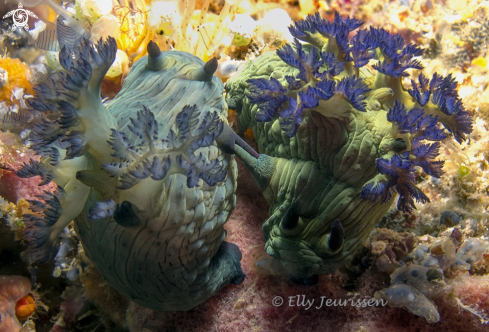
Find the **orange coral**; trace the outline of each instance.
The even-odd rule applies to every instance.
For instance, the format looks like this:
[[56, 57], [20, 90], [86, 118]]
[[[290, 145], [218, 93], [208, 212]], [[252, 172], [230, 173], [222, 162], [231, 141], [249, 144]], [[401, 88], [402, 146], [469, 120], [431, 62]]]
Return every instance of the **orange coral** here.
[[28, 66], [24, 64], [18, 59], [4, 58], [0, 58], [0, 68], [3, 68], [8, 74], [8, 81], [1, 87], [0, 92], [0, 102], [4, 101], [10, 105], [15, 104], [11, 100], [11, 95], [15, 88], [22, 88], [27, 91], [28, 94], [33, 94], [31, 83], [29, 82], [30, 70]]
[[32, 295], [28, 294], [27, 294], [18, 301], [17, 302], [15, 308], [15, 312], [17, 316], [21, 317], [25, 317], [29, 316], [34, 312], [35, 308], [35, 301]]
[[20, 276], [0, 276], [0, 316], [3, 318], [0, 322], [0, 331], [5, 332], [17, 332], [20, 330], [21, 326], [15, 315], [18, 301], [28, 295], [31, 289], [31, 284], [28, 278]]

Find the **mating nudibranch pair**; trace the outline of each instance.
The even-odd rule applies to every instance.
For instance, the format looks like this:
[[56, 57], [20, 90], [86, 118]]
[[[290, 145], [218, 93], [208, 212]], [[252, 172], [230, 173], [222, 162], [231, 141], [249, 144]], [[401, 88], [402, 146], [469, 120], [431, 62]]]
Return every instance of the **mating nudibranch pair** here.
[[[361, 25], [362, 21], [336, 16], [332, 23], [316, 14], [290, 28], [296, 40], [276, 52], [267, 53], [248, 63], [226, 85], [228, 105], [223, 97], [223, 83], [212, 74], [218, 69], [215, 58], [205, 64], [193, 55], [174, 51], [161, 52], [153, 42], [148, 45], [148, 55], [135, 62], [119, 94], [105, 108], [100, 98], [100, 83], [115, 57], [116, 45], [112, 38], [94, 45], [82, 37], [71, 50], [65, 44], [60, 52], [60, 62], [65, 70], [35, 88], [36, 97], [29, 100], [30, 106], [44, 115], [30, 133], [31, 147], [43, 156], [40, 163], [32, 161], [16, 172], [20, 176], [41, 176], [43, 185], [53, 180], [58, 186], [58, 191], [40, 196], [41, 201], [30, 201], [33, 214], [24, 216], [31, 260], [41, 263], [52, 258], [59, 232], [73, 219], [86, 253], [106, 280], [124, 296], [154, 310], [187, 310], [202, 302], [229, 283], [238, 284], [245, 278], [240, 266], [241, 253], [235, 245], [224, 242], [225, 234], [223, 227], [235, 205], [236, 165], [231, 153], [236, 153], [253, 174], [271, 205], [270, 216], [263, 226], [267, 253], [273, 258], [262, 260], [259, 264], [287, 274], [296, 282], [308, 285], [317, 282], [319, 274], [331, 273], [348, 261], [365, 240], [399, 193], [398, 208], [408, 212], [414, 208], [414, 201], [428, 202], [428, 198], [415, 184], [415, 166], [422, 169], [429, 175], [441, 177], [443, 161], [436, 160], [441, 141], [451, 132], [459, 143], [472, 131], [472, 121], [457, 95], [454, 79], [434, 74], [431, 80], [421, 75], [409, 91], [400, 82], [407, 69], [423, 67], [414, 57], [422, 54], [419, 48], [382, 29], [361, 30], [350, 39], [350, 33]], [[228, 106], [237, 110], [240, 129], [253, 128], [262, 155], [258, 154], [235, 135], [224, 120]], [[372, 69], [364, 65], [377, 59]]]

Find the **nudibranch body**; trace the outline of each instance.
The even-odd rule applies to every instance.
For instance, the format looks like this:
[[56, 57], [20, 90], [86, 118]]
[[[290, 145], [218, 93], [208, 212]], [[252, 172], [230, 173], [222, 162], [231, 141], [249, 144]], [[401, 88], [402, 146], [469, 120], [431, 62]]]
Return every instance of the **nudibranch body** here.
[[51, 260], [56, 252], [60, 231], [75, 218], [75, 228], [87, 255], [107, 281], [124, 296], [146, 307], [156, 310], [188, 310], [203, 302], [229, 283], [239, 284], [245, 278], [240, 266], [241, 253], [235, 244], [223, 242], [226, 235], [223, 227], [235, 205], [237, 169], [233, 156], [223, 153], [215, 141], [225, 140], [224, 146], [235, 144], [224, 119], [228, 108], [223, 97], [223, 83], [213, 75], [218, 66], [215, 59], [205, 63], [193, 55], [177, 51], [160, 52], [156, 44], [148, 43], [148, 54], [135, 63], [120, 92], [106, 107], [100, 97], [100, 85], [116, 54], [116, 42], [111, 37], [94, 45], [86, 38], [80, 38], [71, 50], [61, 40], [60, 62], [65, 71], [53, 75], [35, 88], [36, 96], [29, 101], [32, 110], [40, 112], [43, 120], [35, 124], [30, 136], [31, 148], [43, 156], [40, 162], [31, 161], [15, 172], [22, 177], [41, 176], [43, 184], [54, 181], [59, 189], [53, 193], [48, 192], [29, 202], [33, 213], [24, 216], [31, 263], [41, 263]]
[[414, 201], [426, 203], [430, 200], [416, 185], [416, 167], [437, 178], [442, 175], [443, 160], [438, 160], [440, 143], [451, 135], [461, 143], [472, 130], [472, 118], [459, 99], [454, 78], [436, 74], [430, 79], [421, 74], [409, 90], [404, 88], [401, 78], [408, 76], [407, 69], [422, 69], [422, 64], [414, 57], [422, 55], [422, 49], [413, 44], [406, 44], [400, 35], [393, 35], [381, 28], [358, 29], [364, 22], [354, 19], [340, 17], [337, 12], [332, 23], [316, 13], [288, 28], [296, 39], [275, 52], [268, 52], [244, 65], [240, 72], [226, 82], [228, 107], [238, 111], [238, 126], [242, 132], [251, 127], [262, 155], [257, 159], [238, 147], [236, 152], [249, 168], [271, 206], [270, 215], [263, 225], [267, 253], [274, 258], [258, 261], [259, 265], [284, 272], [301, 284], [315, 283], [319, 274], [329, 274], [348, 261], [388, 210], [398, 194], [397, 208], [407, 213], [416, 207]]

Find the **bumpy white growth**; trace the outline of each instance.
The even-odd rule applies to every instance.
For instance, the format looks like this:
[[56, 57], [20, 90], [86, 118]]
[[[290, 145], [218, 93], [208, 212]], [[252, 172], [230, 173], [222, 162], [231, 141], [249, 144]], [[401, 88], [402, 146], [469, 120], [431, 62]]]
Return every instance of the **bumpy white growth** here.
[[90, 32], [91, 36], [91, 41], [95, 43], [101, 38], [113, 37], [115, 39], [119, 38], [120, 33], [119, 24], [116, 17], [112, 15], [103, 15], [93, 24]]
[[404, 307], [414, 314], [419, 316], [423, 316], [429, 323], [434, 323], [440, 321], [440, 316], [434, 304], [424, 295], [413, 287], [405, 284], [398, 284], [376, 293], [376, 296], [387, 300], [388, 304], [393, 307]]
[[286, 11], [282, 9], [273, 9], [265, 14], [263, 18], [257, 22], [256, 31], [256, 36], [265, 39], [270, 38], [275, 41], [284, 42], [293, 42], [293, 36], [289, 33], [288, 27], [293, 23], [290, 17]]
[[76, 4], [81, 10], [84, 16], [88, 18], [92, 22], [96, 21], [100, 17], [104, 15], [108, 15], [112, 10], [112, 1], [108, 0], [77, 0]]
[[[450, 289], [443, 280], [443, 271], [438, 268], [431, 268], [414, 264], [409, 266], [406, 265], [402, 266], [391, 274], [391, 284], [406, 284], [415, 288], [428, 298], [431, 299], [436, 297], [441, 293]], [[435, 278], [439, 275], [439, 279]]]
[[[489, 251], [489, 243], [486, 239], [472, 238], [467, 238], [458, 250], [456, 248], [451, 238], [447, 237], [430, 244], [431, 245], [423, 244], [413, 250], [414, 258], [415, 263], [427, 267], [438, 267], [445, 271], [445, 270], [449, 268], [468, 271], [474, 263], [483, 258], [483, 254]], [[430, 249], [439, 246], [443, 249], [443, 255], [437, 255], [433, 256]]]
[[489, 242], [483, 239], [475, 238], [470, 238], [465, 241], [457, 252], [457, 256], [458, 256], [464, 261], [472, 265], [474, 263], [482, 258], [484, 253], [489, 252]]

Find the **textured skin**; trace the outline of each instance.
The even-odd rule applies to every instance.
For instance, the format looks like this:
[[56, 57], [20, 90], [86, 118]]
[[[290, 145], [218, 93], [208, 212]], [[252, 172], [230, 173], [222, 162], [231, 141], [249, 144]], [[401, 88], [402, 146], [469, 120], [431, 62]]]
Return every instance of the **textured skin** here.
[[[269, 52], [250, 62], [234, 77], [226, 83], [226, 99], [230, 109], [238, 110], [238, 124], [241, 131], [251, 128], [258, 143], [259, 153], [277, 158], [271, 181], [262, 188], [265, 196], [270, 203], [270, 217], [262, 224], [267, 253], [276, 259], [269, 263], [261, 263], [284, 272], [294, 278], [307, 278], [317, 274], [329, 274], [345, 263], [366, 239], [375, 225], [387, 211], [390, 205], [363, 200], [358, 196], [362, 186], [376, 175], [375, 159], [392, 149], [393, 139], [389, 131], [390, 125], [386, 120], [385, 110], [362, 113], [350, 106], [346, 111], [335, 109], [324, 109], [321, 105], [306, 115], [296, 134], [290, 139], [283, 134], [278, 119], [268, 122], [255, 122], [254, 117], [258, 107], [249, 103], [245, 96], [248, 92], [247, 79], [273, 77], [286, 86], [285, 76], [295, 74], [298, 70], [287, 65], [273, 52]], [[343, 247], [333, 252], [327, 245], [332, 224], [338, 218], [346, 231]], [[299, 225], [292, 231], [284, 232], [280, 226], [288, 208], [299, 200]], [[368, 83], [373, 78], [366, 70], [360, 73]], [[238, 153], [239, 158], [246, 158], [246, 154]]]
[[[76, 220], [75, 228], [82, 240], [86, 254], [95, 264], [106, 280], [124, 296], [147, 307], [157, 310], [187, 310], [204, 301], [233, 279], [235, 263], [224, 250], [217, 252], [225, 236], [224, 224], [235, 205], [235, 191], [237, 175], [236, 163], [230, 155], [222, 155], [215, 146], [204, 151], [223, 158], [228, 170], [228, 175], [224, 182], [212, 187], [202, 182], [201, 187], [187, 188], [186, 175], [178, 174], [167, 176], [163, 182], [146, 179], [138, 185], [149, 191], [154, 191], [149, 201], [139, 199], [135, 194], [137, 188], [117, 192], [117, 201], [129, 201], [137, 206], [139, 218], [145, 222], [134, 227], [119, 226], [112, 218], [94, 220], [86, 217], [90, 204]], [[218, 78], [214, 78], [212, 84], [180, 78], [189, 68], [202, 66], [203, 62], [192, 55], [181, 52], [164, 52], [165, 56], [171, 59], [170, 69], [163, 74], [146, 69], [147, 57], [140, 59], [133, 67], [121, 91], [108, 107], [108, 112], [116, 118], [120, 129], [126, 132], [129, 139], [134, 141], [138, 138], [126, 129], [130, 118], [144, 105], [154, 111], [157, 122], [165, 124], [159, 135], [165, 138], [178, 113], [187, 104], [205, 105], [210, 110], [225, 114], [226, 108], [222, 95], [223, 86]], [[90, 198], [95, 198], [98, 193], [92, 190]], [[202, 112], [200, 121], [206, 113]]]
[[[226, 235], [223, 226], [235, 206], [237, 167], [233, 156], [222, 152], [215, 141], [226, 120], [227, 106], [224, 100], [222, 81], [213, 75], [214, 59], [207, 64], [186, 52], [159, 52], [155, 43], [149, 43], [150, 56], [143, 57], [134, 64], [119, 94], [105, 107], [100, 100], [100, 83], [115, 57], [116, 41], [111, 38], [94, 46], [82, 39], [72, 57], [70, 50], [61, 49], [60, 60], [68, 74], [53, 75], [48, 83], [36, 87], [36, 97], [30, 104], [34, 110], [50, 109], [50, 118], [34, 129], [31, 138], [34, 148], [44, 156], [39, 164], [32, 162], [16, 173], [24, 177], [39, 175], [48, 183], [51, 178], [60, 189], [54, 196], [50, 192], [38, 197], [44, 201], [31, 201], [31, 210], [37, 213], [24, 216], [31, 263], [45, 263], [55, 256], [61, 230], [73, 219], [85, 252], [106, 280], [125, 297], [151, 309], [161, 311], [188, 310], [203, 302], [229, 283], [238, 284], [245, 278], [240, 266], [241, 254], [236, 245], [223, 242]], [[110, 171], [109, 164], [125, 165], [120, 173]]]
[[238, 69], [237, 75], [226, 82], [228, 108], [237, 110], [239, 129], [244, 132], [249, 126], [253, 130], [262, 154], [257, 158], [238, 148], [237, 154], [251, 171], [271, 205], [270, 217], [263, 225], [267, 253], [274, 258], [257, 262], [259, 266], [285, 271], [298, 284], [309, 285], [318, 281], [318, 274], [331, 273], [348, 260], [388, 209], [398, 193], [397, 209], [407, 213], [416, 208], [415, 203], [428, 203], [429, 199], [416, 184], [418, 170], [437, 178], [442, 176], [444, 161], [439, 159], [441, 142], [451, 136], [461, 144], [472, 131], [472, 114], [465, 109], [456, 89], [457, 83], [451, 74], [445, 77], [434, 72], [431, 79], [420, 73], [417, 81], [412, 78], [410, 88], [404, 87], [402, 78], [410, 77], [409, 69], [424, 69], [418, 58], [424, 51], [412, 43], [407, 44], [400, 34], [393, 35], [383, 28], [358, 29], [364, 22], [351, 18], [343, 18], [336, 11], [331, 22], [316, 13], [288, 28], [295, 40], [273, 53], [268, 53]]

